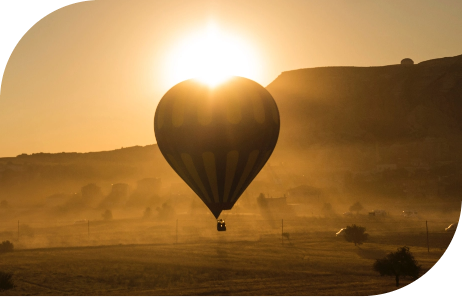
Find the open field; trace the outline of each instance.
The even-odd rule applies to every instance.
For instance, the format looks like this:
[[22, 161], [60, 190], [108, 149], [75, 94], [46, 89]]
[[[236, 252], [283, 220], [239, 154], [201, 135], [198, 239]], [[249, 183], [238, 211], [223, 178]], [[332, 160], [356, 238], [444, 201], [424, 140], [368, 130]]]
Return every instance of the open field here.
[[[213, 220], [193, 223], [179, 220], [178, 241], [175, 221], [161, 225], [156, 221], [128, 220], [95, 223], [94, 234], [87, 235], [84, 226], [74, 225], [36, 229], [34, 237], [17, 242], [15, 246], [20, 247], [13, 253], [0, 255], [1, 270], [14, 273], [16, 288], [1, 293], [9, 295], [372, 295], [388, 292], [396, 289], [393, 278], [380, 276], [371, 269], [374, 261], [401, 246], [408, 245], [425, 273], [438, 261], [451, 241], [453, 233], [440, 232], [447, 222], [429, 222], [430, 253], [427, 249], [425, 221], [398, 218], [379, 221], [364, 217], [330, 219], [301, 219], [284, 221], [284, 232], [290, 234], [282, 243], [281, 230], [282, 221], [272, 221], [273, 226], [262, 220], [228, 218], [228, 231], [219, 233], [214, 230]], [[355, 223], [366, 227], [371, 239], [360, 247], [334, 236], [337, 227]], [[50, 247], [52, 242], [44, 240], [52, 234], [69, 234], [70, 228], [82, 228], [81, 233], [75, 231], [73, 236], [64, 237], [54, 242], [55, 247]], [[411, 283], [413, 279], [402, 279], [401, 286]], [[44, 248], [30, 248], [41, 243]]]

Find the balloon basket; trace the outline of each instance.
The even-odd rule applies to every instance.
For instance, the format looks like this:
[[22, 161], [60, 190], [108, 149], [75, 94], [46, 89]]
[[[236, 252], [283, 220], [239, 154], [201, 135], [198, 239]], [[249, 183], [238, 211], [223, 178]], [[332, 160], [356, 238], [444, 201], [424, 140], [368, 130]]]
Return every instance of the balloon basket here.
[[217, 222], [217, 231], [226, 231], [226, 225], [224, 220], [222, 219], [218, 219]]

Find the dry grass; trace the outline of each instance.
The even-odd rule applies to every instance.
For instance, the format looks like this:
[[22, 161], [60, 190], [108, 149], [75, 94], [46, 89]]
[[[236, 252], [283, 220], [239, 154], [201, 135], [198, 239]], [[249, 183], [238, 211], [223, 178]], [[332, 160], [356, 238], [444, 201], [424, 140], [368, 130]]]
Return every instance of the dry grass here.
[[[1, 270], [14, 273], [15, 288], [1, 293], [12, 295], [374, 295], [396, 290], [393, 279], [380, 276], [372, 270], [373, 261], [407, 243], [425, 272], [440, 259], [453, 234], [440, 234], [439, 238], [433, 237], [433, 244], [442, 246], [428, 251], [420, 233], [410, 232], [408, 238], [401, 233], [383, 232], [371, 237], [371, 241], [360, 248], [334, 236], [330, 231], [298, 232], [287, 223], [287, 230], [290, 234], [290, 241], [286, 237], [282, 246], [280, 233], [248, 234], [246, 239], [240, 240], [230, 232], [221, 232], [212, 236], [198, 236], [195, 241], [172, 243], [79, 247], [70, 248], [66, 247], [16, 251], [11, 254], [0, 255]], [[408, 284], [412, 279], [403, 279], [402, 285]]]

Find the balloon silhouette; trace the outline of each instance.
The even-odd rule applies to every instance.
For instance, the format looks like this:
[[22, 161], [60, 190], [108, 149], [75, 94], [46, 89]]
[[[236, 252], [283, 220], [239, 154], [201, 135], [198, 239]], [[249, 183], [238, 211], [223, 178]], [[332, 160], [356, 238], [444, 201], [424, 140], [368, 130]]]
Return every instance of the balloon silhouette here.
[[233, 77], [214, 88], [193, 79], [184, 81], [171, 88], [162, 98], [156, 110], [154, 121], [154, 129], [159, 149], [169, 164], [175, 171], [201, 199], [217, 219], [223, 210], [230, 210], [238, 199], [262, 168], [272, 153], [278, 138], [280, 127], [279, 113], [276, 103], [268, 91], [256, 82], [242, 77]]

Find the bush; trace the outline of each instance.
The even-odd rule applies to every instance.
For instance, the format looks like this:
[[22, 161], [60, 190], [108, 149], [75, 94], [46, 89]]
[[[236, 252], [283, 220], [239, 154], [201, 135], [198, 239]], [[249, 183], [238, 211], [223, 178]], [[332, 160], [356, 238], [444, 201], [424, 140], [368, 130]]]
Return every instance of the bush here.
[[360, 245], [367, 240], [369, 235], [366, 232], [365, 234], [366, 228], [353, 224], [352, 226], [347, 226], [344, 232], [345, 239], [349, 242], [354, 242], [355, 246]]
[[334, 209], [332, 209], [332, 205], [329, 203], [324, 203], [322, 209], [323, 212], [330, 212]]
[[13, 243], [12, 243], [9, 241], [3, 241], [0, 245], [0, 253], [14, 252], [13, 251], [14, 247]]
[[151, 218], [152, 214], [152, 211], [150, 207], [147, 207], [144, 212], [143, 217], [144, 219], [148, 219]]
[[3, 291], [8, 290], [14, 288], [14, 284], [11, 278], [12, 278], [13, 274], [11, 273], [1, 272], [0, 270], [0, 291]]
[[107, 210], [102, 214], [103, 220], [111, 220], [113, 219], [112, 212], [111, 210]]
[[321, 212], [322, 210], [323, 215], [326, 216], [331, 216], [329, 217], [335, 216], [335, 211], [333, 209], [332, 205], [329, 203], [324, 203]]
[[264, 194], [263, 193], [259, 193], [261, 194], [257, 197], [257, 202], [258, 206], [262, 209], [267, 209], [268, 207], [268, 203], [266, 199]]
[[362, 207], [361, 203], [357, 202], [356, 203], [350, 206], [349, 211], [351, 212], [355, 211], [358, 214], [359, 211], [363, 210], [363, 205]]
[[157, 207], [156, 209], [158, 212], [158, 217], [161, 219], [170, 219], [174, 217], [176, 213], [175, 212], [174, 208], [168, 203], [164, 203], [163, 202], [162, 207]]

